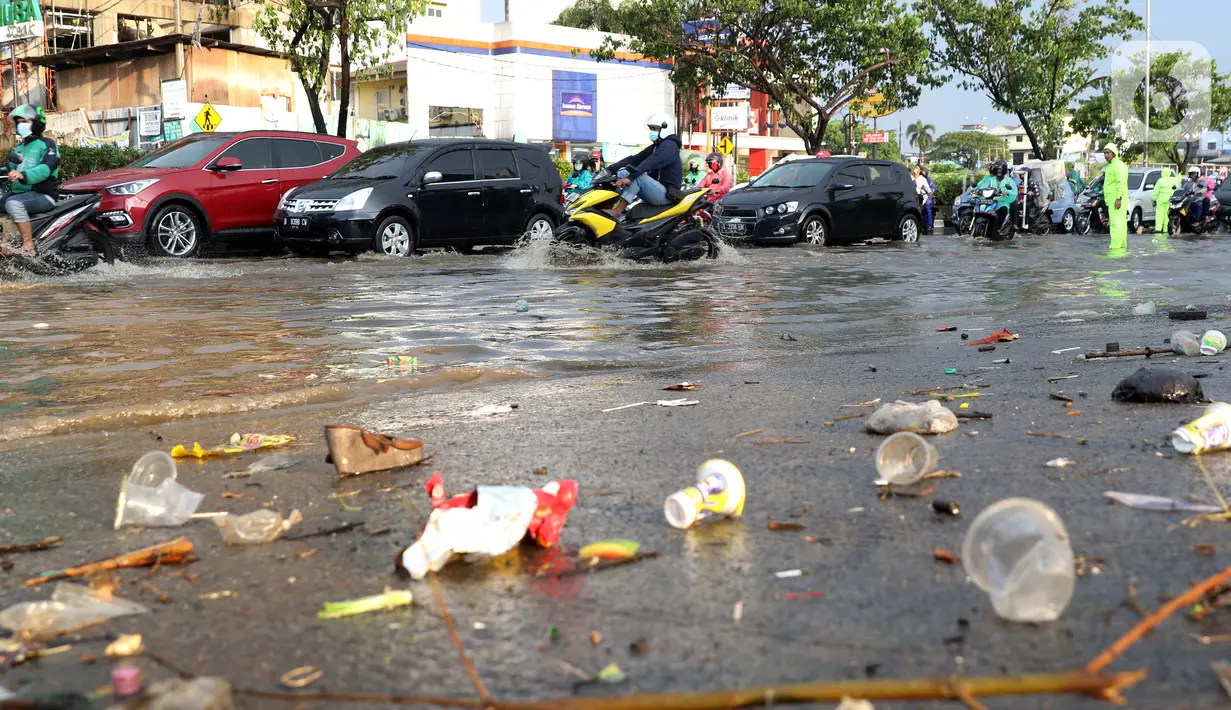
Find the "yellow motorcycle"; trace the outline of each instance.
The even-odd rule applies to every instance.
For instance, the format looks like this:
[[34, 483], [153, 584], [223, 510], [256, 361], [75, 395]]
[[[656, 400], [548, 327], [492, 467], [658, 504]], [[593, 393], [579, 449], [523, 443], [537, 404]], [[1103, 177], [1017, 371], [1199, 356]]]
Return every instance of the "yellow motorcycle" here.
[[616, 177], [602, 170], [594, 179], [591, 188], [566, 205], [567, 221], [554, 230], [553, 241], [560, 244], [597, 249], [624, 258], [641, 262], [655, 261], [666, 262], [689, 261], [717, 257], [719, 250], [720, 240], [707, 225], [702, 213], [710, 206], [704, 190], [685, 192], [669, 188], [668, 197], [673, 203], [665, 206], [655, 206], [641, 201], [627, 210], [622, 221], [612, 216], [610, 211], [620, 199], [615, 187]]

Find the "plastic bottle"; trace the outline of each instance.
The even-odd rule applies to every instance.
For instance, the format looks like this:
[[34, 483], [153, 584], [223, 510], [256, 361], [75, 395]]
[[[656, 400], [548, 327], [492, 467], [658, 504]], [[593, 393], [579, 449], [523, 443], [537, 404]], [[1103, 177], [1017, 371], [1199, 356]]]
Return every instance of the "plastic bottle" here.
[[1199, 355], [1201, 351], [1201, 343], [1199, 338], [1193, 333], [1189, 331], [1181, 330], [1175, 332], [1171, 337], [1171, 343], [1173, 351], [1177, 354], [1183, 355], [1194, 356]]
[[908, 485], [916, 483], [936, 467], [939, 457], [936, 449], [919, 435], [908, 432], [900, 432], [890, 436], [881, 444], [876, 453], [876, 465], [881, 481], [890, 485]]
[[1074, 556], [1063, 522], [1053, 509], [1038, 501], [1024, 498], [1009, 498], [998, 502], [984, 510], [971, 524], [963, 543], [961, 556], [965, 570], [975, 584], [989, 594], [995, 613], [1008, 620], [1028, 623], [1052, 621], [1058, 618], [1070, 602], [1075, 586]]
[[1185, 454], [1199, 454], [1231, 448], [1231, 404], [1217, 402], [1207, 407], [1203, 416], [1174, 431], [1172, 435], [1172, 446], [1177, 452]]
[[685, 529], [704, 519], [717, 515], [736, 517], [742, 515], [746, 493], [746, 486], [739, 469], [727, 460], [714, 459], [705, 462], [697, 469], [697, 484], [677, 492], [668, 497], [664, 504], [664, 516], [674, 528]]

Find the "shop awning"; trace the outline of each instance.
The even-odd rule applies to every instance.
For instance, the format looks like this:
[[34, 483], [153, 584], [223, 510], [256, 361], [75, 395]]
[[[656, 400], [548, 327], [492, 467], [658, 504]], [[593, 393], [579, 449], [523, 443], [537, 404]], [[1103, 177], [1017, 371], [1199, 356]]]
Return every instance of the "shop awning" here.
[[[115, 44], [110, 44], [40, 56], [25, 58], [21, 60], [36, 65], [59, 69], [128, 60], [149, 56], [172, 53], [177, 45], [192, 46], [193, 36], [186, 34], [173, 34], [158, 37]], [[205, 38], [200, 41], [204, 49], [223, 49], [258, 56], [278, 56], [277, 52], [252, 46]]]

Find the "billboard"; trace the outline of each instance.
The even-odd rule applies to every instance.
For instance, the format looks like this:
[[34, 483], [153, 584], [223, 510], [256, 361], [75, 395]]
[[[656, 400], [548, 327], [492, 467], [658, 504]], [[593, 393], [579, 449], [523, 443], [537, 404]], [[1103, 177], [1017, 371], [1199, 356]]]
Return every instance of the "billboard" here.
[[595, 142], [597, 138], [597, 74], [553, 70], [553, 140], [576, 142]]
[[727, 106], [711, 106], [710, 131], [734, 131], [747, 133], [749, 125], [749, 104], [745, 102]]

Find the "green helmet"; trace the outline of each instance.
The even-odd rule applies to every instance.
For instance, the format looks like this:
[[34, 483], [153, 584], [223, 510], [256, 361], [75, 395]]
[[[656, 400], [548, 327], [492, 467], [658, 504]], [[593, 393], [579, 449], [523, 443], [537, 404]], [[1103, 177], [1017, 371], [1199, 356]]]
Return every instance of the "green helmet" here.
[[10, 120], [15, 120], [19, 118], [33, 122], [40, 121], [46, 123], [46, 115], [43, 109], [29, 104], [23, 104], [14, 109], [9, 116]]

